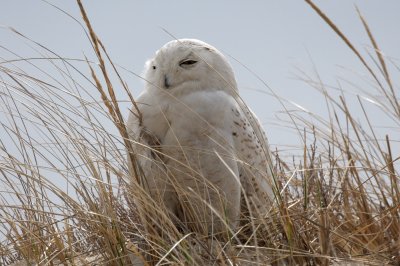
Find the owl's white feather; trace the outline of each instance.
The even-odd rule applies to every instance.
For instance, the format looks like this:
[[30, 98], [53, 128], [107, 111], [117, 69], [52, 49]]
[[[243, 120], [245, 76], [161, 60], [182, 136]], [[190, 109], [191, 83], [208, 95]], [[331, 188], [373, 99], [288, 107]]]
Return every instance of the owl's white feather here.
[[239, 97], [236, 82], [232, 68], [224, 56], [215, 48], [201, 41], [192, 39], [182, 39], [168, 42], [156, 53], [155, 57], [146, 63], [145, 76], [145, 89], [136, 101], [142, 116], [141, 124], [133, 108], [127, 123], [128, 133], [134, 144], [134, 148], [145, 178], [144, 185], [154, 199], [167, 209], [170, 214], [195, 231], [207, 234], [223, 231], [226, 224], [233, 229], [237, 226], [241, 208], [250, 208], [262, 215], [274, 201], [272, 161], [268, 144], [260, 124], [256, 117]]

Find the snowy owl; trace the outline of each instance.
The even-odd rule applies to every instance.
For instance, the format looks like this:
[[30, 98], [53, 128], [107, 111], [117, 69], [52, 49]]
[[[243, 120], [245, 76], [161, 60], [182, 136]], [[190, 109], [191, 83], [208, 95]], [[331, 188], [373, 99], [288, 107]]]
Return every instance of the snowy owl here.
[[[236, 82], [232, 68], [222, 53], [209, 44], [193, 39], [180, 39], [169, 42], [156, 52], [154, 58], [145, 63], [145, 89], [136, 100], [137, 107], [131, 110], [127, 124], [128, 133], [131, 140], [138, 164], [144, 177], [143, 185], [157, 204], [162, 207], [177, 221], [190, 230], [207, 235], [216, 234], [237, 228], [241, 212], [252, 213], [253, 216], [265, 214], [274, 200], [273, 189], [274, 185], [271, 154], [263, 131], [256, 117], [243, 102], [239, 95]], [[137, 108], [142, 113], [139, 119]]]

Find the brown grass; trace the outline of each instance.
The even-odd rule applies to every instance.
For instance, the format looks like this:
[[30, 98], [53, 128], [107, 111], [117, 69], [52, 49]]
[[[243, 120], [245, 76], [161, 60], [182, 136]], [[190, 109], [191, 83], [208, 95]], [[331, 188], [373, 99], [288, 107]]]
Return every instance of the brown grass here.
[[[84, 265], [88, 264], [129, 265], [134, 260], [145, 265], [156, 264], [205, 265], [204, 258], [222, 265], [288, 264], [293, 265], [326, 265], [343, 261], [371, 265], [400, 265], [400, 220], [399, 157], [391, 135], [380, 140], [368, 116], [369, 110], [362, 96], [356, 97], [368, 123], [361, 125], [353, 115], [345, 95], [335, 97], [320, 79], [315, 80], [304, 74], [302, 79], [323, 94], [326, 100], [329, 117], [325, 119], [313, 114], [286, 113], [291, 118], [287, 128], [295, 127], [303, 130], [302, 158], [291, 161], [279, 151], [276, 155], [277, 181], [281, 199], [257, 229], [251, 224], [246, 225], [226, 243], [205, 241], [194, 234], [181, 232], [144, 190], [141, 183], [142, 174], [139, 167], [135, 167], [134, 182], [128, 173], [127, 158], [135, 166], [136, 161], [134, 149], [127, 136], [122, 105], [127, 103], [117, 99], [114, 88], [122, 87], [130, 104], [135, 105], [135, 101], [122, 77], [93, 29], [82, 5], [78, 0], [89, 40], [98, 61], [97, 65], [87, 60], [75, 60], [64, 58], [20, 33], [12, 30], [33, 45], [40, 56], [36, 58], [23, 58], [9, 51], [15, 59], [0, 61], [0, 98], [2, 109], [0, 149], [0, 236], [0, 263], [25, 262], [43, 265]], [[373, 68], [346, 36], [312, 1], [305, 0], [340, 37], [360, 60], [372, 80], [371, 87], [378, 88], [381, 96], [373, 99], [383, 115], [392, 120], [395, 128], [399, 129], [400, 107], [391, 75], [399, 74], [397, 66], [387, 63], [365, 19], [358, 13], [375, 51]], [[127, 179], [132, 183], [126, 190]], [[47, 74], [51, 68], [56, 75]], [[91, 79], [86, 73], [89, 67]]]

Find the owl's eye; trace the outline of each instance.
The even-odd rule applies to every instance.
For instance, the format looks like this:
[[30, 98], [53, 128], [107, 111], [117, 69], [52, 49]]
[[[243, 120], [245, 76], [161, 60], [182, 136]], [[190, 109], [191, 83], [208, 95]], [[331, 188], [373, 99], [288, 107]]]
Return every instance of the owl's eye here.
[[193, 65], [197, 63], [197, 61], [193, 60], [184, 60], [182, 61], [181, 61], [179, 65], [182, 67], [187, 66]]
[[154, 71], [156, 68], [156, 66], [153, 65], [152, 68]]

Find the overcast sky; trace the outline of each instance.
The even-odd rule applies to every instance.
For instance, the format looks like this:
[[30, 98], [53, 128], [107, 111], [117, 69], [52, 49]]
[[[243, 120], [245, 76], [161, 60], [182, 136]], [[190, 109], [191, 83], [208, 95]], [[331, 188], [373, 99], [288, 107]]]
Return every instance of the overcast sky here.
[[[277, 100], [260, 90], [268, 92], [267, 88], [252, 74], [233, 59], [234, 58], [249, 68], [265, 81], [277, 94], [297, 103], [316, 113], [325, 113], [323, 99], [307, 85], [295, 79], [300, 70], [313, 74], [314, 63], [324, 82], [336, 85], [340, 77], [349, 78], [352, 72], [364, 74], [365, 70], [357, 59], [337, 36], [304, 1], [287, 0], [273, 1], [150, 1], [119, 1], [93, 0], [83, 2], [95, 30], [115, 62], [138, 74], [142, 72], [143, 64], [162, 45], [174, 38], [196, 38], [212, 44], [226, 54], [233, 65], [242, 95], [263, 122], [272, 145], [283, 145], [289, 143], [299, 143], [299, 139], [285, 132], [285, 129], [275, 125], [276, 118], [283, 109]], [[92, 50], [80, 26], [69, 17], [45, 2], [37, 0], [2, 0], [0, 6], [0, 24], [14, 28], [65, 57], [83, 58], [84, 53], [93, 59]], [[370, 49], [370, 43], [356, 12], [355, 5], [359, 8], [367, 20], [383, 52], [394, 59], [400, 59], [400, 15], [400, 0], [365, 1], [337, 0], [335, 1], [315, 1], [365, 55], [365, 49]], [[17, 53], [28, 56], [31, 51], [23, 42], [8, 30], [4, 28], [0, 30], [0, 45], [7, 47]], [[56, 5], [77, 19], [81, 20], [78, 7], [75, 1], [57, 0], [49, 2]], [[138, 95], [143, 86], [142, 82], [132, 75], [126, 75], [125, 78], [134, 95]], [[10, 58], [4, 52], [0, 50], [0, 56]]]

